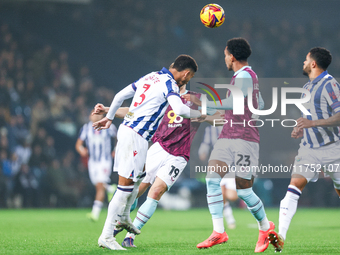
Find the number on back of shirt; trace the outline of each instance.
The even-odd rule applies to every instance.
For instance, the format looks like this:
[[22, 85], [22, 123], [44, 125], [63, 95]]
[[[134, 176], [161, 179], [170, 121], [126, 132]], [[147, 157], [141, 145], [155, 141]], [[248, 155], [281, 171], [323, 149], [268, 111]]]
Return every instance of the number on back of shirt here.
[[142, 104], [145, 99], [146, 98], [145, 93], [150, 87], [152, 85], [146, 84], [144, 84], [143, 88], [145, 89], [144, 92], [138, 97], [141, 97], [141, 101], [140, 102], [136, 102], [134, 103], [134, 107], [136, 107]]

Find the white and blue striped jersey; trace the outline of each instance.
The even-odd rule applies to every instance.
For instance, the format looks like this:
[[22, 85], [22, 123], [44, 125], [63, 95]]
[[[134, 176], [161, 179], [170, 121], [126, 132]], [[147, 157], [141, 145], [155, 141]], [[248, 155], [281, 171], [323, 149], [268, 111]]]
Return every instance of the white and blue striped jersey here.
[[123, 124], [131, 128], [148, 141], [150, 140], [157, 129], [169, 104], [167, 98], [172, 95], [176, 95], [179, 96], [179, 88], [171, 72], [167, 69], [163, 67], [161, 71], [148, 74], [131, 84], [132, 88], [136, 91], [131, 104], [127, 115], [125, 116]]
[[[310, 101], [304, 104], [306, 108], [312, 115], [306, 115], [302, 114], [302, 117], [310, 120], [327, 119], [340, 111], [340, 86], [338, 82], [326, 71], [325, 71], [312, 81], [310, 81], [302, 87], [306, 89], [311, 92], [311, 97]], [[313, 127], [307, 129], [305, 128], [302, 140], [300, 145], [306, 146], [312, 148], [317, 148], [339, 140], [340, 135], [339, 132], [339, 127]], [[301, 96], [304, 97], [305, 93]]]
[[109, 129], [103, 129], [99, 131], [95, 130], [92, 126], [93, 122], [89, 122], [84, 124], [79, 133], [79, 139], [85, 142], [87, 148], [89, 153], [89, 160], [96, 162], [111, 161], [112, 159], [111, 153], [113, 149], [112, 148], [112, 138], [116, 138], [117, 134], [117, 128], [112, 123]]

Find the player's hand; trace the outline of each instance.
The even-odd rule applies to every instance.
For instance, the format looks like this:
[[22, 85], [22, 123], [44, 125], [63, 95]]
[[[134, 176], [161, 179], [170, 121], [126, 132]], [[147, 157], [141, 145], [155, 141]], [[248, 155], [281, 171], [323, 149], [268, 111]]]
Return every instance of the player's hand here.
[[105, 106], [103, 104], [97, 103], [99, 104], [95, 104], [97, 105], [95, 106], [93, 111], [92, 114], [93, 115], [97, 114], [102, 115], [106, 113], [107, 113], [106, 110]]
[[[214, 114], [216, 115], [204, 115], [207, 116], [203, 119], [199, 118], [192, 118], [191, 121], [194, 122], [207, 122], [213, 125], [213, 123], [217, 122], [223, 122], [224, 124], [225, 119], [225, 115], [223, 114], [216, 114], [218, 115]], [[215, 119], [215, 122], [214, 121]]]
[[297, 127], [300, 129], [314, 127], [314, 122], [311, 120], [309, 120], [305, 118], [299, 117], [301, 118], [297, 119]]
[[198, 99], [195, 95], [191, 94], [187, 94], [180, 96], [186, 100], [186, 101], [190, 101], [194, 104], [198, 106], [201, 106], [201, 102], [200, 99]]
[[92, 125], [94, 129], [99, 131], [100, 130], [104, 129], [108, 129], [110, 126], [112, 122], [112, 120], [111, 120], [106, 117], [104, 117], [104, 118], [98, 121], [93, 123], [93, 125]]
[[203, 115], [203, 113], [200, 117], [196, 118], [197, 122], [204, 122], [204, 121], [207, 117], [207, 115]]
[[291, 137], [295, 139], [301, 138], [303, 135], [303, 129], [299, 129], [298, 127], [294, 127], [292, 133], [291, 132]]

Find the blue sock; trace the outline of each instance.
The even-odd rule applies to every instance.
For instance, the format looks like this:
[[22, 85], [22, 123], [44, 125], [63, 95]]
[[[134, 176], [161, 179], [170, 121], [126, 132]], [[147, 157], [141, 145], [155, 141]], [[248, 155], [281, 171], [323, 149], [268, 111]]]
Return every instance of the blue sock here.
[[137, 206], [138, 202], [138, 198], [136, 198], [134, 202], [131, 206], [130, 211], [131, 213]]
[[139, 209], [133, 223], [138, 229], [141, 229], [147, 222], [151, 217], [155, 211], [157, 207], [158, 201], [153, 199], [149, 197], [147, 197], [147, 199], [142, 205]]
[[259, 197], [256, 195], [252, 189], [253, 188], [249, 188], [245, 189], [237, 189], [237, 191], [238, 197], [242, 199], [246, 204], [248, 209], [259, 223], [260, 222], [264, 219], [267, 217], [266, 216], [263, 204]]
[[211, 174], [207, 175], [206, 181], [207, 191], [207, 201], [210, 213], [211, 214], [213, 219], [219, 218], [223, 218], [223, 198], [221, 188], [220, 186], [221, 178], [218, 173], [209, 173]]

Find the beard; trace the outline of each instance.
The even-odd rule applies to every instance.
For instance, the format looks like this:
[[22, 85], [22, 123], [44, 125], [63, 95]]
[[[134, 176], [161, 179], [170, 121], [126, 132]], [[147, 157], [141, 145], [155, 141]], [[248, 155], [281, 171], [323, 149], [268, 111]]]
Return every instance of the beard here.
[[308, 66], [304, 68], [303, 67], [302, 74], [308, 77], [311, 71], [309, 67], [308, 69]]

